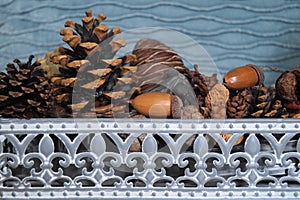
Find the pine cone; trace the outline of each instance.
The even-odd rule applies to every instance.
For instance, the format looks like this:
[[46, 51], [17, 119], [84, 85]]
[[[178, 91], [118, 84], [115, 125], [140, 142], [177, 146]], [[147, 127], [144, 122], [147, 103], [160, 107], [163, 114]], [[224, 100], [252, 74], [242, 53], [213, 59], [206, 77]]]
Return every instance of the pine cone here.
[[115, 35], [120, 33], [121, 31], [119, 27], [116, 27], [109, 31], [108, 27], [100, 23], [106, 19], [106, 16], [103, 14], [99, 14], [96, 19], [92, 17], [92, 11], [87, 9], [86, 13], [86, 17], [82, 18], [83, 25], [78, 24], [72, 20], [68, 20], [65, 24], [66, 28], [62, 29], [60, 33], [63, 37], [63, 41], [67, 43], [72, 49], [68, 49], [63, 47], [60, 48], [60, 53], [68, 55], [69, 62], [72, 62], [74, 60], [81, 60], [86, 58], [92, 51], [103, 49], [101, 52], [100, 58], [104, 59], [108, 59], [112, 58], [119, 49], [126, 44], [124, 40], [120, 39], [118, 40], [112, 41]]
[[263, 118], [261, 117], [269, 118], [273, 118], [277, 117], [284, 118], [288, 117], [287, 109], [283, 107], [281, 100], [277, 97], [276, 91], [274, 87], [254, 86], [240, 91], [234, 91], [236, 92], [231, 91], [233, 94], [228, 102], [227, 107], [227, 115], [232, 118], [244, 118], [248, 117]]
[[283, 118], [287, 118], [288, 116], [287, 110], [283, 106], [281, 101], [276, 94], [276, 89], [273, 87], [254, 87], [253, 89], [255, 90], [254, 94], [255, 98], [252, 102], [251, 107], [251, 113], [250, 115], [257, 118], [262, 117], [268, 117], [266, 118], [272, 117], [279, 118], [277, 117]]
[[162, 84], [168, 78], [169, 67], [174, 69], [185, 72], [185, 68], [182, 61], [180, 57], [174, 50], [162, 43], [156, 40], [146, 38], [138, 41], [134, 48], [133, 52], [136, 56], [135, 62], [130, 63], [134, 66], [138, 66], [135, 75], [135, 79], [139, 82], [142, 92], [159, 91], [163, 90], [161, 83]]
[[46, 117], [52, 102], [51, 98], [50, 89], [50, 85], [47, 78], [44, 70], [40, 67], [40, 63], [36, 62], [32, 63], [34, 56], [30, 55], [27, 62], [22, 62], [16, 58], [14, 61], [17, 65], [11, 63], [7, 64], [6, 73], [2, 72], [0, 74], [0, 113], [2, 117], [15, 118], [37, 118]]
[[[65, 71], [59, 76], [53, 77], [51, 80], [54, 86], [54, 90], [56, 113], [62, 116], [70, 117], [71, 115], [85, 117], [91, 116], [92, 117], [96, 115], [99, 117], [112, 117], [112, 110], [111, 99], [114, 98], [117, 94], [112, 92], [114, 86], [120, 77], [129, 69], [124, 66], [136, 58], [133, 54], [129, 54], [121, 58], [115, 59], [103, 59], [95, 63], [91, 63], [91, 61], [85, 60], [75, 61], [68, 63], [66, 67], [60, 69]], [[76, 69], [74, 73], [67, 71], [70, 69]]]
[[[136, 56], [132, 54], [128, 54], [128, 55], [116, 60], [117, 65], [112, 65], [111, 69], [111, 73], [110, 73], [104, 77], [106, 83], [97, 88], [96, 93], [97, 91], [96, 100], [96, 112], [99, 117], [129, 117], [128, 112], [127, 106], [129, 103], [127, 98], [129, 93], [130, 94], [136, 90], [130, 86], [133, 84], [133, 78], [129, 75], [137, 69], [133, 66], [128, 66], [128, 64], [136, 59]], [[102, 110], [103, 106], [103, 102], [108, 102], [111, 106], [110, 110], [103, 112]]]
[[136, 58], [131, 54], [117, 59], [113, 59], [116, 52], [122, 47], [126, 45], [125, 41], [122, 39], [113, 40], [114, 36], [120, 32], [119, 27], [115, 28], [110, 31], [104, 24], [99, 24], [107, 18], [103, 14], [99, 14], [96, 19], [92, 17], [92, 11], [88, 10], [86, 13], [86, 17], [82, 18], [83, 25], [77, 24], [72, 20], [68, 20], [65, 24], [66, 28], [61, 31], [61, 35], [63, 35], [63, 41], [68, 43], [71, 49], [61, 47], [50, 56], [52, 65], [60, 65], [59, 72], [50, 79], [53, 84], [54, 106], [54, 115], [60, 117], [70, 117], [79, 115], [83, 117], [91, 117], [95, 116], [95, 112], [102, 117], [108, 117], [112, 115], [108, 113], [111, 111], [110, 98], [108, 94], [126, 69], [122, 66]]
[[289, 117], [292, 118], [300, 118], [300, 112], [299, 111], [295, 111], [297, 112], [289, 113]]
[[249, 116], [249, 108], [251, 104], [252, 98], [252, 93], [250, 88], [245, 89], [240, 91], [230, 91], [230, 94], [229, 99], [227, 102], [227, 116], [230, 118], [243, 118]]

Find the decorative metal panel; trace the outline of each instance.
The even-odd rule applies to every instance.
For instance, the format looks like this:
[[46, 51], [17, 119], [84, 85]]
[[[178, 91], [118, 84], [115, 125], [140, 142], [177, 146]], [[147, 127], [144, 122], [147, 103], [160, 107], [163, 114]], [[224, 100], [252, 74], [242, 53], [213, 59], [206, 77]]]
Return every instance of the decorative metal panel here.
[[[163, 120], [97, 119], [63, 119], [13, 120], [1, 119], [0, 136], [0, 195], [2, 199], [53, 198], [86, 198], [97, 197], [108, 198], [158, 198], [197, 198], [202, 197], [207, 199], [242, 198], [270, 198], [274, 199], [291, 198], [298, 198], [300, 182], [299, 169], [300, 152], [299, 131], [300, 121], [294, 119], [246, 120], [175, 120], [167, 119]], [[142, 135], [141, 148], [135, 152], [130, 151], [130, 146]], [[227, 142], [219, 134], [233, 134]], [[243, 136], [242, 143], [234, 144]]]
[[[194, 199], [299, 199], [300, 194], [299, 157], [300, 148], [299, 137], [299, 120], [294, 119], [200, 120], [183, 120], [77, 119], [36, 119], [28, 120], [0, 119], [0, 199], [89, 199], [93, 198], [120, 199], [136, 199], [140, 198], [163, 199], [189, 198]], [[93, 9], [93, 13], [104, 13], [108, 18], [106, 24], [111, 27], [119, 26], [124, 30], [151, 27], [163, 27], [178, 31], [193, 39], [205, 48], [222, 74], [237, 66], [252, 63], [261, 66], [271, 66], [278, 67], [283, 70], [299, 66], [299, 2], [291, 0], [260, 1], [256, 0], [250, 1], [222, 0], [210, 1], [164, 0], [159, 2], [155, 0], [139, 1], [112, 0], [104, 1], [60, 0], [47, 1], [43, 0], [2, 0], [0, 4], [1, 27], [0, 36], [0, 68], [4, 69], [6, 64], [15, 58], [26, 59], [30, 53], [42, 58], [47, 51], [51, 51], [63, 44], [59, 32], [68, 18], [79, 22], [86, 9]], [[274, 83], [277, 74], [266, 70], [266, 84]], [[234, 134], [226, 143], [219, 134]], [[134, 153], [130, 150], [133, 145], [140, 145], [140, 151]], [[182, 41], [176, 41], [179, 48], [186, 44]], [[241, 144], [234, 145], [242, 136]]]

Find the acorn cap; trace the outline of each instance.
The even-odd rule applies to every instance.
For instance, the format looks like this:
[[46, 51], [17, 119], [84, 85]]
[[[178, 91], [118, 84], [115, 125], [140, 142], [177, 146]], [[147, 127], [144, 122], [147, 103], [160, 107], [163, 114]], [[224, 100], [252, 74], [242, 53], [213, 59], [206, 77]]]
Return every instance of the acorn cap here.
[[264, 82], [265, 76], [264, 78], [264, 74], [261, 68], [256, 66], [257, 65], [250, 65], [252, 64], [248, 65], [248, 66], [253, 68], [253, 70], [254, 68], [258, 76], [258, 80], [259, 79], [257, 84], [260, 85]]
[[181, 99], [177, 96], [176, 95], [172, 95], [171, 104], [171, 110], [173, 118], [181, 118], [182, 114], [182, 110], [181, 108], [183, 107], [183, 103]]

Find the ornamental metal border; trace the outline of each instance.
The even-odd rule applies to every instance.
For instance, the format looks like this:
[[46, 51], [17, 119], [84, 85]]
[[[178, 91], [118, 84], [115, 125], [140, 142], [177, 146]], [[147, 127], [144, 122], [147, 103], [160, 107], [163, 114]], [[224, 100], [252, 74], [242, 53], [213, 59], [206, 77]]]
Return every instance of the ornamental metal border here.
[[[230, 198], [235, 199], [249, 198], [258, 199], [298, 199], [300, 195], [300, 144], [299, 140], [300, 132], [300, 121], [296, 119], [220, 119], [184, 120], [162, 119], [33, 119], [29, 120], [13, 119], [0, 119], [0, 199], [88, 199], [92, 198], [117, 199], [131, 199], [144, 198], [159, 199], [163, 198], [218, 199]], [[229, 140], [223, 139], [224, 134], [231, 134]]]

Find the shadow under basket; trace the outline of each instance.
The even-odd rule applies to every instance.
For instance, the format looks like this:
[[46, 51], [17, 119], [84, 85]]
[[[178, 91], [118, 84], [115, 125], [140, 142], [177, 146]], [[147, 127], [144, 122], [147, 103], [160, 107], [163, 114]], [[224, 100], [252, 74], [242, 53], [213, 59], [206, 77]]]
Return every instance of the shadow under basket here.
[[[70, 199], [107, 198], [126, 199], [149, 198], [153, 199], [170, 198], [189, 198], [222, 199], [226, 198], [239, 199], [245, 198], [260, 199], [297, 199], [300, 195], [300, 163], [300, 121], [296, 119], [233, 119], [215, 120], [210, 119], [194, 120], [152, 119], [75, 119], [33, 119], [29, 120], [13, 119], [1, 119], [0, 134], [0, 199]], [[140, 148], [133, 152], [130, 147], [138, 141]], [[227, 142], [221, 136], [220, 134], [232, 134]], [[142, 134], [144, 139], [138, 140]], [[241, 143], [235, 143], [242, 138]]]

